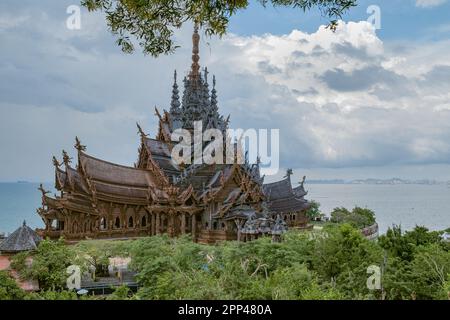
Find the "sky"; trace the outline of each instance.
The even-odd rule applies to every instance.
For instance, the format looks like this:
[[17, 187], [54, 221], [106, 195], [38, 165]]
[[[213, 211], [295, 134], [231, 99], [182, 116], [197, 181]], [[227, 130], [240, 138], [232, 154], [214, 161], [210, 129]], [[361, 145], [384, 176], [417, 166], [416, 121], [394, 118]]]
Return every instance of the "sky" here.
[[[280, 128], [280, 173], [266, 180], [275, 180], [282, 176], [286, 168], [294, 168], [294, 180], [306, 174], [310, 179], [402, 178], [450, 180], [450, 0], [392, 0], [388, 1], [359, 1], [359, 5], [344, 16], [335, 33], [325, 28], [328, 20], [316, 10], [304, 13], [294, 9], [263, 7], [255, 3], [231, 19], [228, 34], [221, 39], [201, 37], [200, 64], [216, 76], [220, 111], [226, 115], [231, 114], [231, 126], [235, 128]], [[180, 76], [187, 74], [190, 65], [192, 25], [187, 25], [176, 33], [176, 41], [181, 47], [172, 55], [155, 58], [145, 56], [138, 50], [132, 55], [125, 55], [115, 44], [115, 39], [108, 31], [102, 14], [81, 11], [81, 30], [69, 30], [66, 26], [68, 6], [79, 3], [75, 0], [1, 0], [0, 9], [0, 181], [52, 181], [54, 173], [50, 157], [61, 157], [62, 148], [75, 156], [73, 147], [75, 136], [79, 137], [90, 155], [125, 165], [132, 165], [136, 161], [139, 139], [135, 123], [139, 122], [146, 132], [155, 135], [157, 126], [154, 107], [169, 109], [173, 72], [176, 68]], [[375, 5], [379, 10], [379, 30], [370, 18]]]

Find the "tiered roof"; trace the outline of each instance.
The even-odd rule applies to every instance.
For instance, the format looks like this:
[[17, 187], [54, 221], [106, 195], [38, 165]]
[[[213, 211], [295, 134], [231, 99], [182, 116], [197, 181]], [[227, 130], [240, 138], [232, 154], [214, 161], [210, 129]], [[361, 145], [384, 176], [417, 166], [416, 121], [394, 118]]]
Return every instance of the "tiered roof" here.
[[304, 190], [303, 184], [293, 190], [290, 177], [293, 171], [289, 170], [284, 179], [276, 182], [265, 184], [263, 186], [264, 192], [267, 198], [269, 208], [271, 212], [279, 214], [284, 213], [288, 213], [302, 211], [309, 207], [308, 201], [304, 199], [304, 195], [308, 194]]

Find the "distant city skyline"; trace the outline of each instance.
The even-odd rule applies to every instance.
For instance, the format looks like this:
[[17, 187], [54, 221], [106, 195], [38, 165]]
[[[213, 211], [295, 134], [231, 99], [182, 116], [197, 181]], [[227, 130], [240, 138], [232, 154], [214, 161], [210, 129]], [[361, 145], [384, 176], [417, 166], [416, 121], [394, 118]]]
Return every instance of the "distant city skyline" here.
[[[448, 21], [450, 1], [396, 0], [379, 2], [362, 1], [345, 16], [335, 35], [323, 27], [328, 21], [315, 10], [305, 14], [293, 9], [263, 8], [255, 4], [231, 19], [229, 34], [222, 39], [201, 37], [200, 65], [216, 75], [220, 113], [231, 114], [231, 126], [237, 128], [279, 128], [281, 140], [280, 173], [266, 179], [272, 181], [282, 177], [286, 168], [293, 168], [295, 180], [307, 175], [309, 179], [360, 179], [372, 177], [389, 178], [450, 180], [450, 25]], [[124, 55], [116, 45], [101, 14], [82, 12], [80, 30], [68, 30], [65, 25], [68, 15], [65, 9], [79, 1], [6, 1], [0, 3], [0, 40], [2, 44], [0, 55], [0, 181], [52, 181], [51, 154], [61, 158], [61, 150], [66, 149], [74, 157], [73, 143], [77, 134], [86, 145], [90, 154], [127, 165], [135, 163], [139, 141], [135, 125], [137, 120], [152, 136], [157, 125], [153, 107], [169, 108], [173, 70], [177, 69], [182, 77], [189, 69], [191, 25], [187, 25], [175, 35], [181, 47], [174, 55], [153, 58], [142, 56], [139, 50], [133, 55]], [[381, 29], [376, 30], [367, 21], [367, 8], [372, 5], [380, 7]]]

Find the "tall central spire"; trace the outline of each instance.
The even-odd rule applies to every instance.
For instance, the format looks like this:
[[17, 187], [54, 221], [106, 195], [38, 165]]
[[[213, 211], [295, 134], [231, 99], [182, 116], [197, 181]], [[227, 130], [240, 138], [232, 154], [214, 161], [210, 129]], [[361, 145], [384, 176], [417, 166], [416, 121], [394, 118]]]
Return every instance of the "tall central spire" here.
[[197, 23], [194, 27], [194, 32], [192, 38], [193, 43], [192, 56], [192, 63], [191, 70], [189, 75], [189, 79], [194, 83], [197, 83], [198, 80], [200, 75], [199, 70], [200, 70], [199, 59], [200, 61], [199, 52], [199, 45], [200, 37], [198, 33], [198, 26]]

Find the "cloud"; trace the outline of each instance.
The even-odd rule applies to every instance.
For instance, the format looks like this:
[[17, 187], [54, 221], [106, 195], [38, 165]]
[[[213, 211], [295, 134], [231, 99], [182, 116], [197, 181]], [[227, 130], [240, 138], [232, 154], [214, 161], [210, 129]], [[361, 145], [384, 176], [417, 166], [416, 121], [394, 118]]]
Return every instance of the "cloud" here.
[[[220, 111], [226, 115], [231, 114], [231, 125], [235, 128], [278, 128], [281, 135], [281, 167], [315, 167], [346, 168], [360, 166], [424, 165], [450, 162], [450, 77], [450, 41], [427, 43], [383, 43], [377, 36], [371, 25], [365, 22], [341, 23], [335, 34], [322, 26], [313, 34], [294, 30], [287, 35], [240, 36], [231, 34], [221, 39], [203, 39], [200, 64], [216, 75]], [[79, 135], [91, 154], [119, 163], [131, 165], [136, 160], [138, 139], [134, 122], [139, 121], [146, 131], [154, 135], [156, 131], [156, 120], [153, 114], [154, 105], [168, 109], [174, 68], [181, 77], [188, 72], [190, 61], [190, 27], [175, 34], [182, 46], [175, 54], [154, 59], [140, 54], [128, 55], [121, 53], [105, 26], [102, 15], [82, 13], [82, 30], [70, 31], [65, 28], [66, 8], [71, 1], [37, 3], [26, 1], [26, 5], [10, 7], [0, 4], [0, 39], [2, 46], [0, 53], [0, 147], [2, 152], [0, 180], [30, 179], [35, 180], [52, 180], [51, 156], [60, 154], [62, 148], [73, 151], [74, 136]]]
[[447, 2], [447, 0], [416, 0], [416, 5], [417, 7], [426, 8], [430, 8], [434, 7], [439, 6]]

